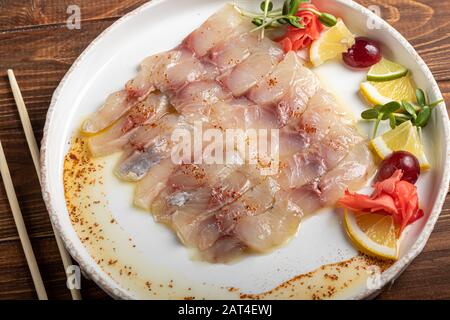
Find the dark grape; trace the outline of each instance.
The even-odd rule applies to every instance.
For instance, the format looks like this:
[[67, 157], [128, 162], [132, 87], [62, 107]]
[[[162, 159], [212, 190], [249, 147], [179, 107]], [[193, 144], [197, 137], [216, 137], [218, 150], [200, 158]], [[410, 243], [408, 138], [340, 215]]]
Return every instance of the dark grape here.
[[378, 42], [365, 37], [357, 37], [355, 40], [355, 44], [345, 53], [343, 53], [343, 59], [346, 64], [351, 67], [356, 68], [367, 68], [379, 62], [382, 58], [381, 48]]
[[420, 166], [419, 162], [416, 157], [412, 154], [406, 151], [395, 151], [384, 159], [381, 163], [376, 180], [381, 181], [391, 177], [394, 172], [399, 169], [403, 170], [403, 175], [402, 179], [411, 183], [414, 184], [417, 180], [420, 174]]

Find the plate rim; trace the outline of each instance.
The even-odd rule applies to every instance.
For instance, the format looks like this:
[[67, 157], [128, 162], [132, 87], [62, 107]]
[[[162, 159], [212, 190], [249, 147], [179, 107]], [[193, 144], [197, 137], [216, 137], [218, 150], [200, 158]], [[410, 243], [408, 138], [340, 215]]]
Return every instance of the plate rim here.
[[[50, 147], [50, 137], [49, 132], [52, 125], [57, 102], [61, 94], [72, 74], [77, 67], [91, 51], [95, 49], [96, 44], [104, 37], [113, 31], [126, 21], [150, 7], [155, 6], [169, 0], [153, 0], [124, 15], [103, 31], [87, 46], [74, 62], [62, 79], [54, 92], [47, 112], [41, 145], [40, 165], [41, 169], [41, 187], [44, 201], [52, 223], [54, 227], [55, 235], [61, 237], [70, 254], [78, 263], [80, 267], [99, 287], [113, 298], [128, 299], [134, 299], [133, 295], [122, 287], [119, 283], [110, 277], [98, 266], [81, 243], [87, 254], [81, 254], [77, 248], [81, 242], [71, 238], [61, 226], [58, 212], [54, 206], [49, 187], [49, 180], [47, 166], [49, 159], [47, 151]], [[448, 191], [450, 179], [450, 157], [446, 157], [443, 167], [443, 172], [440, 189], [433, 205], [428, 219], [419, 235], [411, 247], [403, 257], [395, 262], [392, 266], [381, 274], [379, 288], [367, 289], [359, 294], [349, 298], [354, 299], [365, 299], [372, 298], [379, 294], [386, 285], [395, 280], [422, 251], [428, 240], [440, 214]], [[442, 96], [439, 87], [434, 77], [426, 64], [414, 48], [394, 27], [365, 7], [351, 0], [332, 0], [338, 3], [373, 19], [382, 26], [385, 32], [389, 33], [415, 58], [418, 65], [430, 84], [432, 91], [439, 100]], [[436, 109], [442, 118], [445, 146], [446, 151], [449, 155], [450, 141], [450, 130], [445, 101]]]

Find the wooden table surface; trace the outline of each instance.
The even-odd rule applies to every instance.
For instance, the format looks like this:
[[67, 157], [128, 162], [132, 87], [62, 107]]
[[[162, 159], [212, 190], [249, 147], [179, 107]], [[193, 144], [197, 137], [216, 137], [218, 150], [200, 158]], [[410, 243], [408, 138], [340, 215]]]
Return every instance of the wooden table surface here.
[[[0, 0], [0, 137], [5, 150], [18, 198], [50, 299], [71, 299], [65, 284], [65, 276], [45, 206], [41, 197], [40, 187], [33, 166], [6, 74], [8, 68], [14, 69], [26, 103], [37, 139], [41, 139], [47, 110], [54, 90], [73, 62], [88, 44], [102, 31], [123, 15], [146, 2], [141, 0]], [[450, 1], [434, 0], [358, 0], [363, 5], [377, 5], [381, 8], [382, 16], [408, 39], [427, 63], [439, 84], [446, 101], [450, 106], [450, 44], [449, 39], [450, 25]], [[450, 196], [448, 196], [437, 224], [425, 249], [392, 286], [380, 295], [380, 299], [450, 299]], [[10, 210], [4, 188], [2, 183], [0, 189], [0, 299], [36, 299], [34, 288]], [[66, 27], [67, 7], [71, 4], [77, 4], [81, 9], [81, 30], [70, 30]], [[82, 294], [84, 299], [108, 299], [107, 295], [89, 280], [83, 279]]]

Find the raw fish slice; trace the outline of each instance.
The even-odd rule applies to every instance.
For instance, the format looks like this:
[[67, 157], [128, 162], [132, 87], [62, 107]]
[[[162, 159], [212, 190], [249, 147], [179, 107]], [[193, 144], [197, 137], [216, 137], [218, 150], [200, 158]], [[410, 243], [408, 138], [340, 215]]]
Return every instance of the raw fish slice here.
[[272, 72], [268, 74], [251, 89], [248, 95], [249, 99], [259, 105], [268, 105], [277, 103], [290, 89], [294, 80], [295, 75], [301, 64], [300, 60], [297, 57], [296, 53], [289, 51], [282, 61], [276, 66]]
[[216, 218], [219, 223], [221, 233], [225, 235], [232, 235], [238, 221], [243, 217], [257, 215], [265, 211], [273, 205], [274, 201], [274, 196], [278, 189], [279, 188], [275, 180], [268, 178], [250, 190], [237, 200], [219, 210], [215, 214]]
[[200, 252], [200, 255], [204, 260], [215, 263], [225, 263], [230, 261], [240, 256], [246, 249], [244, 244], [240, 240], [235, 237], [231, 236], [222, 236], [210, 247], [206, 250]]
[[219, 101], [225, 100], [231, 97], [231, 94], [225, 90], [218, 82], [209, 80], [211, 81], [200, 81], [191, 83], [186, 86], [179, 92], [171, 98], [171, 102], [177, 111], [185, 116], [188, 121], [207, 121], [209, 118], [210, 110], [211, 106]]
[[154, 122], [169, 112], [169, 104], [168, 97], [161, 93], [156, 93], [152, 94], [149, 94], [146, 99], [136, 105], [131, 109], [129, 113], [125, 115], [124, 123], [121, 130], [125, 133], [135, 128], [145, 124]]
[[[165, 198], [167, 211], [172, 212], [176, 210], [186, 211], [186, 210], [204, 214], [215, 211], [238, 198], [243, 194], [248, 191], [251, 186], [255, 184], [255, 177], [252, 177], [253, 171], [247, 171], [235, 166], [221, 165], [205, 165], [201, 166], [195, 165], [182, 165], [177, 168], [183, 168], [173, 173], [168, 182], [168, 194]], [[193, 206], [198, 209], [200, 206], [203, 210], [189, 210]]]
[[321, 191], [321, 200], [324, 205], [334, 205], [337, 200], [344, 195], [345, 190], [355, 191], [361, 188], [374, 172], [375, 170], [374, 162], [372, 154], [366, 142], [364, 142], [354, 146], [348, 154], [336, 167], [321, 178], [318, 186]]
[[306, 184], [301, 187], [290, 192], [290, 200], [298, 206], [304, 215], [310, 214], [325, 206], [334, 205], [339, 198], [344, 195], [344, 191], [348, 189], [353, 191], [361, 188], [374, 171], [374, 166], [373, 157], [368, 147], [367, 143], [358, 143], [334, 169], [329, 171], [319, 179]]
[[154, 90], [153, 82], [150, 76], [154, 69], [167, 53], [156, 55], [154, 55], [147, 58], [141, 63], [140, 71], [136, 77], [128, 81], [125, 86], [125, 89], [111, 94], [107, 98], [104, 104], [95, 112], [88, 117], [82, 124], [82, 131], [89, 133], [96, 133], [106, 128], [123, 115], [141, 100], [145, 98], [150, 92]]
[[146, 147], [142, 150], [135, 151], [124, 160], [120, 162], [115, 171], [116, 175], [122, 179], [128, 181], [137, 181], [143, 178], [151, 168], [157, 164], [162, 160], [170, 156], [170, 142], [164, 137], [157, 137], [152, 144]]
[[184, 48], [180, 47], [172, 50], [151, 56], [145, 59], [141, 65], [141, 69], [136, 78], [126, 84], [126, 90], [131, 93], [141, 92], [143, 88], [151, 87], [159, 89], [161, 92], [166, 93], [170, 91], [175, 91], [181, 88], [188, 83], [206, 78], [208, 79], [216, 77], [216, 68], [208, 64], [203, 63], [194, 56], [192, 52]]
[[128, 146], [127, 145], [128, 149], [142, 150], [147, 145], [151, 143], [155, 138], [159, 136], [170, 138], [175, 128], [182, 129], [190, 130], [191, 126], [187, 124], [182, 116], [175, 114], [170, 113], [164, 116], [156, 122], [144, 125], [139, 127], [134, 133], [130, 139]]
[[298, 209], [303, 217], [311, 214], [323, 207], [320, 195], [320, 191], [318, 187], [318, 181], [313, 181], [304, 185], [299, 188], [289, 191], [289, 199]]
[[326, 173], [326, 166], [323, 158], [319, 151], [308, 148], [307, 151], [302, 151], [295, 154], [283, 165], [284, 170], [279, 178], [280, 185], [285, 189], [298, 188], [305, 184]]
[[291, 118], [295, 119], [300, 117], [305, 110], [309, 101], [319, 90], [320, 86], [320, 82], [317, 76], [309, 69], [300, 65], [297, 69], [295, 76], [294, 82], [287, 94], [281, 99], [276, 106], [277, 114], [278, 112], [279, 119], [283, 126], [287, 124]]
[[251, 55], [253, 48], [259, 45], [259, 41], [257, 33], [253, 33], [247, 32], [252, 29], [252, 24], [246, 21], [236, 29], [240, 29], [234, 35], [220, 45], [213, 49], [209, 55], [208, 60], [218, 67], [219, 71], [222, 73], [229, 69], [230, 69], [242, 62]]
[[289, 201], [286, 194], [279, 192], [275, 198], [275, 203], [266, 211], [257, 215], [250, 215], [241, 217], [238, 221], [234, 232], [236, 237], [242, 241], [248, 248], [258, 252], [265, 252], [286, 242], [294, 235], [298, 228], [302, 215], [301, 209]]
[[[212, 186], [211, 191], [211, 197], [210, 202], [207, 208], [207, 212], [212, 212], [218, 210], [224, 206], [234, 201], [240, 197], [244, 194], [253, 186], [257, 183], [259, 177], [254, 173], [254, 170], [247, 170], [240, 168], [230, 173], [225, 179], [219, 181]], [[244, 166], [245, 169], [248, 166]]]
[[104, 156], [119, 151], [127, 144], [130, 138], [137, 128], [142, 125], [147, 123], [151, 123], [156, 121], [168, 112], [169, 107], [167, 97], [159, 93], [153, 93], [148, 95], [146, 99], [137, 104], [125, 115], [109, 128], [105, 131], [98, 134], [87, 139], [89, 148], [93, 157]]
[[222, 177], [224, 172], [228, 172], [228, 175], [219, 179], [211, 177], [209, 185], [194, 189], [185, 188], [173, 193], [167, 197], [166, 214], [172, 212], [171, 217], [173, 226], [183, 243], [189, 246], [195, 246], [202, 250], [212, 245], [215, 240], [220, 236], [218, 225], [215, 221], [215, 217], [214, 212], [235, 201], [244, 194], [259, 181], [259, 176], [252, 176], [253, 170], [246, 170], [240, 167], [234, 170], [231, 167], [226, 170], [217, 169]]
[[279, 53], [276, 51], [265, 48], [260, 48], [250, 55], [246, 60], [235, 66], [232, 70], [221, 76], [219, 80], [232, 92], [235, 97], [238, 97], [243, 95], [266, 76], [281, 59], [283, 56], [282, 52]]
[[279, 158], [281, 162], [286, 162], [290, 161], [292, 156], [297, 153], [309, 148], [311, 143], [311, 137], [306, 132], [302, 131], [292, 131], [287, 128], [283, 128], [279, 133]]
[[224, 129], [275, 129], [279, 127], [277, 116], [273, 109], [257, 106], [245, 98], [241, 98], [225, 102], [219, 102], [211, 106], [210, 122], [215, 126]]
[[161, 161], [158, 166], [153, 166], [149, 171], [145, 177], [137, 183], [134, 196], [134, 204], [139, 207], [145, 209], [149, 210], [153, 201], [166, 186], [167, 182], [175, 167], [176, 166], [170, 158]]
[[235, 29], [233, 34], [226, 40], [212, 50], [206, 60], [218, 67], [219, 71], [223, 73], [241, 63], [253, 53], [259, 50], [264, 49], [268, 51], [272, 54], [281, 56], [282, 52], [277, 44], [265, 36], [262, 40], [257, 32], [250, 32], [255, 26], [249, 21], [245, 20]]
[[185, 49], [181, 48], [169, 52], [162, 56], [158, 64], [154, 66], [153, 71], [150, 75], [150, 79], [154, 86], [163, 92], [174, 91], [178, 90], [188, 83], [201, 79], [204, 77], [211, 77], [211, 69], [204, 66], [192, 53]]
[[122, 90], [111, 94], [108, 96], [104, 104], [95, 112], [88, 116], [88, 118], [82, 123], [81, 130], [86, 133], [96, 133], [106, 128], [118, 119], [135, 105], [139, 101], [135, 98], [129, 97], [126, 91]]
[[[160, 192], [159, 196], [155, 198], [151, 204], [152, 213], [157, 216], [159, 220], [168, 220], [173, 213], [181, 207], [186, 210], [191, 204], [198, 209], [201, 205], [204, 210], [208, 205], [211, 197], [212, 191], [210, 186], [226, 178], [233, 169], [232, 166], [218, 165], [199, 165], [190, 163], [177, 165], [168, 178], [165, 188]], [[202, 199], [204, 202], [197, 202]]]
[[[353, 125], [351, 118], [345, 113], [339, 110], [340, 108], [332, 96], [324, 91], [319, 91], [311, 100], [306, 111], [302, 115], [299, 121], [295, 124], [290, 125], [286, 130], [296, 130], [300, 134], [308, 136], [310, 146], [294, 154], [290, 159], [284, 160], [283, 169], [280, 176], [280, 182], [283, 188], [297, 188], [324, 174], [335, 167], [347, 154], [354, 145], [363, 141], [362, 136], [358, 133]], [[283, 144], [279, 148], [284, 148]]]
[[188, 50], [180, 48], [147, 58], [136, 78], [128, 82], [125, 90], [119, 91], [110, 95], [102, 107], [94, 113], [89, 116], [82, 124], [82, 131], [89, 133], [96, 133], [106, 128], [123, 115], [145, 97], [145, 95], [156, 88], [165, 93], [171, 91], [176, 91], [188, 83], [201, 79], [215, 77], [216, 70], [212, 66], [204, 65]]
[[[279, 182], [285, 187], [293, 188], [301, 186], [324, 174], [335, 167], [348, 153], [351, 148], [357, 144], [363, 142], [364, 138], [356, 132], [356, 130], [352, 127], [336, 122], [334, 126], [330, 128], [328, 134], [324, 137], [320, 139], [311, 139], [311, 145], [307, 148], [297, 152], [291, 158], [287, 160], [284, 172]], [[284, 148], [283, 144], [280, 148]]]
[[162, 52], [164, 53], [157, 54], [147, 57], [142, 61], [140, 65], [140, 69], [136, 77], [128, 81], [125, 86], [125, 89], [129, 97], [138, 97], [142, 96], [147, 92], [154, 90], [153, 81], [151, 81], [150, 75], [152, 74], [154, 69], [167, 53], [168, 52]]
[[134, 134], [129, 143], [122, 158], [117, 165], [115, 172], [121, 179], [129, 181], [137, 181], [143, 178], [148, 171], [162, 160], [171, 156], [174, 145], [171, 139], [172, 134], [174, 129], [183, 126], [184, 122], [180, 116], [173, 114], [168, 114], [162, 118], [158, 124], [154, 123], [140, 127]]
[[210, 17], [198, 28], [191, 33], [184, 41], [185, 46], [193, 51], [197, 56], [201, 57], [207, 54], [210, 50], [224, 41], [232, 34], [234, 29], [242, 23], [243, 19], [239, 12], [231, 5], [225, 5], [224, 7]]
[[189, 210], [178, 210], [173, 213], [172, 218], [172, 226], [180, 240], [183, 244], [189, 247], [194, 247], [200, 250], [204, 250], [212, 246], [220, 236], [220, 233], [218, 229], [217, 222], [212, 214], [202, 214], [198, 211], [193, 211]]

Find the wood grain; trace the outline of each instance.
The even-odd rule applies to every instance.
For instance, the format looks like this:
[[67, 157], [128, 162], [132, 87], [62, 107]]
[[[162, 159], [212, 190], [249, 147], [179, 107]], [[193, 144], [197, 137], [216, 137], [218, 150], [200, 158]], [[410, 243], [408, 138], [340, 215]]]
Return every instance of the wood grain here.
[[[46, 113], [53, 92], [61, 79], [76, 58], [93, 39], [119, 17], [146, 2], [142, 0], [77, 0], [0, 0], [0, 138], [3, 143], [19, 201], [50, 299], [70, 299], [70, 295], [65, 286], [65, 276], [33, 166], [6, 74], [8, 68], [14, 69], [28, 109], [36, 137], [40, 141]], [[382, 16], [398, 30], [411, 42], [430, 68], [439, 84], [448, 106], [450, 106], [450, 52], [449, 29], [450, 1], [432, 0], [358, 0], [364, 6], [377, 5], [381, 8]], [[423, 252], [393, 284], [380, 295], [380, 299], [450, 299], [450, 210], [450, 196], [447, 197], [443, 210], [433, 233]], [[3, 185], [0, 190], [0, 299], [36, 299], [32, 282], [13, 221]], [[70, 30], [66, 29], [67, 6], [75, 2], [81, 7], [82, 30]], [[85, 299], [108, 299], [107, 295], [88, 279], [82, 279], [82, 294]]]

